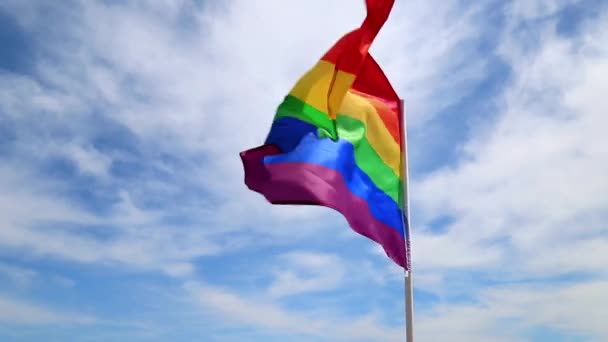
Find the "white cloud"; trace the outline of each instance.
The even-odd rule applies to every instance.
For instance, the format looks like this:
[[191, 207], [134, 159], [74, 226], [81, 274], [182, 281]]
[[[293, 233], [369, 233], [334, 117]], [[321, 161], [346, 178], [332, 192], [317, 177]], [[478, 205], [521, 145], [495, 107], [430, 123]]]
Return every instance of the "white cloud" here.
[[[50, 182], [34, 181], [31, 174], [4, 167], [0, 169], [0, 186], [4, 189], [0, 196], [0, 216], [4, 217], [0, 225], [0, 245], [9, 250], [26, 250], [29, 256], [52, 257], [82, 263], [114, 263], [146, 270], [164, 270], [171, 275], [184, 274], [189, 260], [198, 256], [216, 254], [222, 248], [209, 240], [204, 232], [193, 230], [182, 231], [164, 226], [158, 222], [158, 214], [153, 211], [146, 211], [133, 205], [128, 194], [123, 192], [111, 215], [103, 218], [89, 213], [57, 195], [63, 188]], [[115, 237], [108, 239], [97, 239], [93, 231], [97, 229], [101, 229]]]
[[191, 275], [194, 271], [194, 267], [191, 263], [179, 262], [175, 263], [169, 264], [163, 267], [164, 271], [169, 275], [175, 277], [186, 277]]
[[345, 271], [344, 266], [339, 258], [334, 255], [306, 252], [291, 252], [282, 257], [284, 265], [276, 268], [275, 273], [276, 280], [268, 290], [269, 295], [275, 298], [294, 295], [335, 289], [341, 285]]
[[[582, 49], [574, 50], [575, 43], [553, 35], [546, 35], [537, 54], [530, 56], [512, 55], [515, 79], [506, 96], [505, 110], [492, 129], [483, 131], [465, 145], [463, 156], [458, 166], [442, 169], [430, 175], [416, 188], [416, 197], [424, 210], [423, 218], [430, 220], [446, 213], [457, 218], [446, 235], [439, 237], [419, 237], [423, 240], [444, 238], [446, 243], [464, 241], [469, 244], [485, 244], [492, 239], [508, 238], [519, 248], [534, 250], [570, 245], [573, 238], [593, 237], [606, 232], [600, 219], [608, 205], [604, 193], [608, 186], [605, 176], [608, 157], [607, 140], [601, 129], [606, 109], [598, 99], [608, 89], [608, 85], [602, 77], [608, 52], [600, 47], [607, 36], [605, 31], [592, 30]], [[500, 259], [513, 257], [505, 253]], [[554, 73], [558, 66], [561, 72]]]
[[108, 176], [109, 169], [112, 163], [112, 159], [108, 156], [100, 152], [93, 147], [87, 146], [72, 145], [67, 147], [66, 153], [75, 161], [78, 167], [81, 172], [96, 176], [100, 178], [104, 178]]
[[239, 324], [243, 324], [274, 333], [287, 333], [291, 336], [300, 335], [327, 338], [333, 340], [356, 341], [398, 341], [403, 339], [402, 331], [391, 327], [380, 325], [375, 317], [369, 316], [358, 318], [338, 319], [334, 317], [324, 317], [317, 312], [313, 315], [298, 311], [291, 311], [271, 302], [265, 302], [247, 298], [221, 288], [213, 287], [199, 283], [189, 283], [185, 287], [198, 302], [206, 309], [222, 315], [227, 321]]
[[14, 324], [94, 324], [98, 321], [96, 318], [84, 315], [62, 312], [42, 307], [29, 303], [20, 301], [13, 299], [0, 296], [0, 322]]
[[19, 287], [26, 287], [39, 275], [36, 271], [29, 269], [12, 265], [6, 263], [0, 262], [0, 277], [7, 279]]
[[509, 6], [511, 16], [521, 20], [525, 20], [536, 19], [550, 16], [563, 9], [565, 6], [580, 3], [580, 0], [538, 0], [534, 1], [516, 0]]
[[[12, 263], [4, 262], [0, 262], [0, 279], [8, 280], [9, 284], [13, 284], [18, 290], [28, 290], [41, 284], [45, 286], [52, 285], [58, 285], [65, 288], [70, 288], [75, 286], [76, 282], [72, 279], [62, 275], [58, 274], [35, 270], [33, 268], [21, 266]], [[5, 281], [2, 283], [6, 284], [8, 282]]]
[[75, 223], [94, 222], [96, 217], [76, 208], [63, 198], [59, 198], [51, 195], [59, 189], [58, 184], [50, 180], [42, 180], [36, 177], [35, 172], [21, 168], [4, 165], [0, 167], [0, 186], [4, 190], [0, 194], [0, 214], [3, 219], [0, 224], [6, 225], [19, 223], [26, 220], [30, 221], [49, 221], [67, 219]]
[[[432, 311], [417, 316], [419, 337], [423, 340], [433, 341], [447, 339], [474, 341], [524, 341], [521, 334], [532, 329], [549, 328], [567, 333], [592, 337], [588, 340], [605, 340], [608, 336], [604, 323], [608, 314], [605, 303], [608, 287], [605, 281], [599, 280], [563, 285], [556, 284], [528, 285], [513, 285], [491, 288], [480, 291], [474, 304], [437, 305]], [[502, 331], [501, 335], [495, 332]]]
[[[511, 84], [499, 102], [502, 110], [497, 118], [477, 127], [471, 139], [464, 144], [457, 164], [443, 167], [412, 186], [412, 197], [420, 211], [416, 214], [423, 226], [447, 215], [453, 219], [442, 234], [418, 229], [413, 238], [414, 263], [423, 276], [424, 289], [434, 291], [440, 298], [463, 295], [477, 304], [450, 304], [449, 300], [434, 307], [433, 314], [420, 316], [419, 332], [428, 340], [461, 339], [470, 341], [519, 340], [528, 329], [544, 327], [587, 335], [593, 339], [604, 340], [608, 331], [599, 322], [605, 321], [606, 314], [600, 309], [589, 309], [602, 304], [604, 281], [585, 282], [577, 277], [567, 286], [555, 284], [555, 278], [581, 274], [600, 279], [605, 278], [608, 202], [605, 194], [608, 189], [608, 140], [603, 128], [608, 124], [605, 114], [608, 108], [602, 98], [608, 91], [608, 83], [604, 75], [608, 69], [608, 31], [604, 25], [605, 15], [585, 24], [583, 36], [576, 39], [559, 36], [556, 32], [556, 18], [546, 21], [535, 33], [540, 44], [531, 48], [510, 30], [523, 18], [545, 16], [538, 11], [557, 11], [538, 8], [526, 10], [522, 16], [512, 17], [498, 50], [513, 68]], [[502, 284], [504, 288], [485, 288], [476, 282], [475, 273]], [[514, 286], [511, 281], [542, 281], [542, 286]], [[507, 322], [515, 325], [508, 336], [496, 336], [496, 330], [504, 331]]]

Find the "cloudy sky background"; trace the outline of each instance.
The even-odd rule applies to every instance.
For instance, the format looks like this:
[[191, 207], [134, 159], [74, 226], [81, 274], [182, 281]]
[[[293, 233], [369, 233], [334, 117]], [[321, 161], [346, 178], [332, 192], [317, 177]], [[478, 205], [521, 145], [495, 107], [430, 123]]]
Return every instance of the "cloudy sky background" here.
[[[403, 276], [375, 244], [351, 231], [341, 216], [324, 208], [272, 206], [245, 188], [238, 152], [263, 142], [276, 107], [291, 86], [339, 36], [357, 26], [364, 16], [363, 0], [260, 1], [116, 0], [84, 1], [2, 0], [0, 8], [0, 341], [404, 341]], [[608, 125], [608, 4], [599, 0], [529, 0], [469, 2], [452, 0], [399, 1], [371, 50], [407, 104], [409, 137], [417, 341], [608, 341], [608, 139], [604, 130]]]

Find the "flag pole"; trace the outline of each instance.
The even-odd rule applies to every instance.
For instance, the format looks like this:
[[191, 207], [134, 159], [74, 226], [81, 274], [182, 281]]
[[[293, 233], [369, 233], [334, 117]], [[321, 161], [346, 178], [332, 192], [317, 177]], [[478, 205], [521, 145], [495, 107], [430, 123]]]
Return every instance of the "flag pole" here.
[[406, 241], [406, 249], [407, 270], [404, 271], [405, 299], [405, 312], [406, 334], [406, 342], [414, 342], [413, 313], [413, 278], [411, 258], [411, 243], [410, 214], [409, 191], [409, 173], [407, 147], [407, 123], [403, 99], [401, 99], [399, 105], [399, 113], [402, 124], [401, 144], [402, 148], [401, 158], [402, 166], [402, 170], [404, 177], [402, 184], [402, 199], [404, 215], [404, 222]]

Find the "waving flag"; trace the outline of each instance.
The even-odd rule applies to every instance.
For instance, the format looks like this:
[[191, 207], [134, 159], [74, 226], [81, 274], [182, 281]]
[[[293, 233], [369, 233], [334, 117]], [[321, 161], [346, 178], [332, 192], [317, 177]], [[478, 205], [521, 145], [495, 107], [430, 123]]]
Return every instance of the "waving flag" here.
[[261, 194], [273, 204], [300, 204], [319, 205], [335, 209], [343, 215], [353, 230], [379, 243], [393, 261], [407, 269], [405, 216], [403, 210], [403, 190], [404, 175], [402, 161], [403, 145], [400, 99], [380, 67], [367, 51], [389, 15], [395, 0], [366, 0], [367, 15], [361, 26], [342, 37], [325, 54], [312, 69], [302, 76], [278, 107], [272, 126], [263, 145], [240, 153], [245, 172], [245, 183], [252, 190]]

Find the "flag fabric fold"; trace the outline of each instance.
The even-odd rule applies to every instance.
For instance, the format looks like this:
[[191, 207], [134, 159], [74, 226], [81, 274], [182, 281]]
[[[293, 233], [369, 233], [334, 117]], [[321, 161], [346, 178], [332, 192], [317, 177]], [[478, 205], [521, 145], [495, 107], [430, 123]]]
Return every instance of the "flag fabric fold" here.
[[381, 68], [369, 53], [370, 46], [390, 14], [394, 0], [366, 0], [367, 14], [361, 26], [340, 38], [294, 86], [278, 107], [271, 128], [263, 145], [240, 153], [245, 173], [245, 184], [252, 190], [261, 194], [272, 204], [301, 204], [325, 206], [340, 212], [353, 230], [377, 242], [394, 262], [407, 269], [406, 235], [403, 199], [402, 130], [400, 111], [400, 100]]

